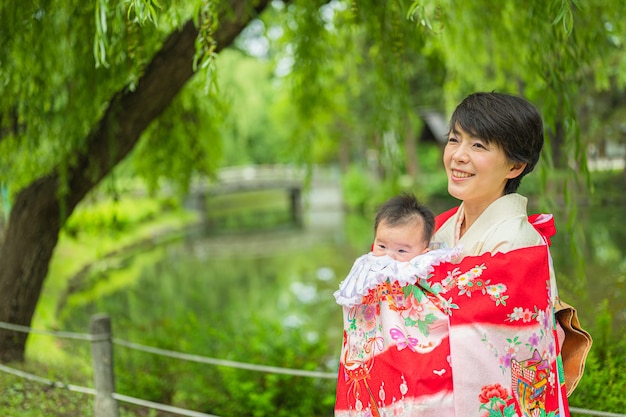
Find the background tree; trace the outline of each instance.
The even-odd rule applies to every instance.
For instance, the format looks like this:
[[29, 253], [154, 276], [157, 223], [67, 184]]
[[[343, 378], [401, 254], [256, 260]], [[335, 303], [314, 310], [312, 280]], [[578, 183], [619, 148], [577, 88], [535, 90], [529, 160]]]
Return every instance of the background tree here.
[[227, 165], [287, 163], [292, 160], [289, 150], [290, 132], [294, 129], [293, 122], [294, 118], [290, 111], [288, 91], [284, 87], [284, 81], [274, 73], [273, 66], [267, 56], [251, 56], [238, 49], [231, 48], [220, 54], [216, 62], [217, 69], [217, 79], [221, 98], [230, 110], [219, 124], [221, 132], [223, 151], [222, 164]]
[[[31, 320], [61, 227], [79, 202], [134, 148], [145, 129], [166, 109], [193, 74], [195, 65], [208, 66], [213, 54], [230, 45], [243, 28], [267, 6], [267, 1], [254, 2], [234, 1], [217, 6], [212, 3], [189, 4], [186, 11], [174, 4], [166, 13], [155, 15], [156, 2], [119, 2], [110, 10], [106, 1], [86, 5], [82, 2], [24, 2], [18, 7], [2, 5], [2, 38], [7, 40], [0, 59], [3, 65], [0, 111], [3, 115], [2, 160], [2, 179], [17, 191], [0, 248], [0, 321], [28, 325]], [[27, 335], [1, 330], [0, 335], [1, 358], [6, 361], [22, 359]], [[165, 33], [143, 23], [162, 19]], [[160, 142], [155, 147], [156, 154], [169, 145]], [[29, 159], [31, 164], [19, 165]]]
[[[291, 84], [301, 121], [298, 134], [301, 139], [301, 154], [326, 158], [330, 155], [339, 155], [344, 169], [350, 164], [366, 162], [368, 150], [378, 150], [378, 162], [383, 178], [388, 177], [391, 183], [408, 167], [415, 172], [415, 161], [404, 150], [406, 143], [415, 143], [420, 122], [419, 110], [423, 108], [442, 108], [443, 102], [439, 92], [445, 72], [437, 54], [424, 54], [424, 33], [406, 20], [407, 2], [399, 1], [382, 2], [372, 1], [350, 2], [330, 2], [322, 7], [317, 19], [309, 18], [316, 13], [314, 5], [286, 10], [296, 24], [288, 27], [279, 45], [293, 61]], [[302, 37], [302, 32], [312, 34]]]

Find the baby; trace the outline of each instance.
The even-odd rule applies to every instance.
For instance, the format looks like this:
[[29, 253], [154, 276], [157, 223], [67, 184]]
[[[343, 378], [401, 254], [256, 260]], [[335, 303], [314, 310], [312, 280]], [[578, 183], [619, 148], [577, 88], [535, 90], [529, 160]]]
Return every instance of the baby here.
[[[451, 260], [459, 251], [455, 249], [429, 249], [429, 241], [434, 233], [435, 223], [433, 213], [418, 202], [412, 194], [402, 194], [391, 199], [382, 206], [376, 217], [374, 242], [371, 252], [360, 257], [356, 260], [350, 272], [334, 295], [336, 300], [343, 308], [343, 335], [336, 402], [336, 410], [350, 410], [347, 415], [363, 415], [366, 410], [373, 416], [383, 415], [380, 409], [389, 406], [394, 413], [404, 406], [399, 402], [410, 389], [412, 393], [421, 388], [415, 388], [421, 370], [430, 365], [423, 361], [429, 358], [426, 354], [439, 346], [445, 336], [438, 328], [429, 329], [430, 323], [439, 320], [446, 320], [447, 316], [426, 302], [429, 285], [427, 281], [434, 265]], [[413, 415], [411, 409], [403, 411], [404, 415]], [[430, 378], [439, 377], [433, 373]]]
[[433, 265], [449, 261], [459, 251], [455, 249], [430, 249], [429, 244], [435, 228], [434, 214], [429, 208], [419, 203], [414, 195], [405, 193], [394, 197], [383, 204], [376, 216], [374, 228], [375, 236], [371, 252], [360, 257], [356, 260], [346, 279], [341, 282], [340, 287], [334, 294], [337, 303], [345, 307], [351, 307], [361, 303], [362, 298], [378, 285], [387, 281], [391, 283], [397, 281], [400, 285], [415, 284], [418, 278], [426, 279]]

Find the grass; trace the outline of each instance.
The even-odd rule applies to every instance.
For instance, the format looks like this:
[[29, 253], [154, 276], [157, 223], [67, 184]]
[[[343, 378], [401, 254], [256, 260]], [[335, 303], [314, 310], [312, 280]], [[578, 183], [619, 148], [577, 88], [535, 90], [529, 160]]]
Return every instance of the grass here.
[[[90, 394], [70, 390], [66, 387], [60, 387], [47, 384], [37, 381], [32, 381], [18, 376], [2, 373], [0, 377], [0, 417], [72, 417], [81, 416], [85, 417], [94, 415], [95, 398]], [[172, 417], [178, 415], [170, 413], [124, 403], [118, 403], [120, 417]], [[34, 363], [30, 363], [29, 369], [35, 367], [39, 368], [36, 372], [42, 373], [42, 369], [45, 365]]]
[[9, 375], [3, 373], [0, 377], [0, 390], [3, 394], [0, 398], [0, 416], [5, 417], [63, 417], [88, 416], [93, 414], [93, 397], [86, 394], [72, 392], [64, 388], [57, 388], [34, 381], [30, 381], [17, 376]]

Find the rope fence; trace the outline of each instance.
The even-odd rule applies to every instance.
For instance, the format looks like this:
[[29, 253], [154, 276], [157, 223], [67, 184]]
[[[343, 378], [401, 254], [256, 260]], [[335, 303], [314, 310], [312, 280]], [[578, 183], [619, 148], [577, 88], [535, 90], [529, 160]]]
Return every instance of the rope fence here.
[[[62, 331], [40, 330], [26, 326], [13, 324], [0, 321], [0, 329], [32, 334], [47, 335], [63, 339], [69, 339], [87, 341], [92, 342], [92, 354], [94, 362], [94, 375], [101, 364], [96, 362], [103, 358], [97, 358], [94, 346], [106, 342], [127, 348], [170, 358], [218, 366], [222, 366], [261, 372], [314, 378], [335, 379], [336, 373], [303, 370], [247, 363], [207, 357], [148, 346], [111, 337], [111, 332], [99, 332], [103, 322], [106, 329], [110, 329], [110, 321], [108, 316], [98, 315], [92, 317], [92, 334]], [[98, 381], [98, 375], [94, 376], [96, 388], [83, 387], [52, 380], [0, 364], [0, 371], [56, 388], [63, 388], [75, 392], [96, 396], [96, 403], [102, 393]], [[197, 417], [220, 417], [214, 415], [149, 401], [113, 392], [109, 392], [106, 401], [110, 399], [148, 408], [184, 416]], [[626, 417], [624, 414], [570, 407], [570, 412], [588, 416], [611, 417]], [[96, 404], [96, 412], [95, 417], [101, 417], [118, 416], [118, 410], [103, 410]], [[110, 377], [112, 378], [112, 364], [110, 360], [105, 370], [111, 373]], [[109, 382], [113, 387], [113, 380]]]
[[[112, 397], [116, 400], [131, 404], [184, 416], [197, 417], [218, 417], [218, 416], [180, 408], [141, 399], [113, 392]], [[48, 386], [56, 388], [63, 388], [73, 392], [77, 392], [96, 396], [96, 389], [73, 385], [55, 381], [0, 364], [0, 371], [29, 380], [41, 383]]]

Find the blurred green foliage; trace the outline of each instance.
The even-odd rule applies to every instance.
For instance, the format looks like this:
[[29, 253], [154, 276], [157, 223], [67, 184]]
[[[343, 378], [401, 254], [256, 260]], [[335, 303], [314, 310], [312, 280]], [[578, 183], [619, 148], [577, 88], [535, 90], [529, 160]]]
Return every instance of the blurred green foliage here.
[[618, 413], [623, 413], [626, 408], [626, 397], [621, 394], [626, 386], [626, 336], [621, 329], [615, 330], [612, 324], [614, 314], [606, 301], [598, 306], [596, 313], [595, 325], [589, 329], [594, 341], [588, 358], [583, 376], [579, 384], [569, 400], [572, 407]]

